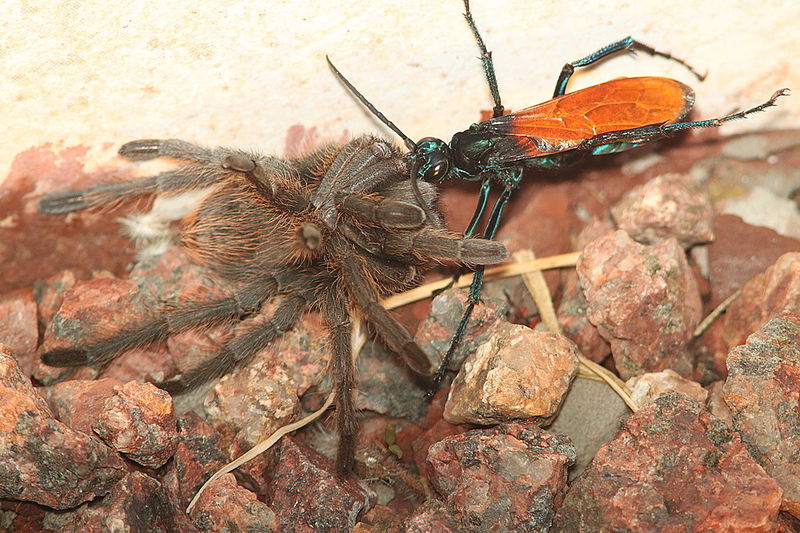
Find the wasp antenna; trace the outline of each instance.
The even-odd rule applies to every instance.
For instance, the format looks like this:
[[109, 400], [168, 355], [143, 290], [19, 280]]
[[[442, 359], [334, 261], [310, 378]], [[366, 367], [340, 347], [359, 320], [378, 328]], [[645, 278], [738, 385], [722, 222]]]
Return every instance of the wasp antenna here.
[[402, 138], [409, 150], [413, 151], [416, 144], [393, 123], [389, 120], [368, 101], [347, 79], [335, 66], [326, 54], [326, 60], [334, 73], [337, 77], [363, 105], [376, 117], [398, 135]]
[[481, 52], [481, 59], [488, 84], [494, 102], [493, 117], [496, 118], [503, 115], [504, 109], [501, 100], [493, 63], [492, 54], [487, 48], [477, 27], [471, 12], [470, 7], [469, 0], [464, 0], [464, 5], [465, 11], [464, 16], [471, 30]]

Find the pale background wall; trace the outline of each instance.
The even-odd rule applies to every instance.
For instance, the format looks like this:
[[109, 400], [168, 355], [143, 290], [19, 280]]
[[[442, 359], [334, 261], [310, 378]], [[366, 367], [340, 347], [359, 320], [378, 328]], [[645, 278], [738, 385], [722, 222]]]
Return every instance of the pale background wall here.
[[[77, 145], [106, 148], [94, 153], [106, 162], [113, 152], [109, 146], [140, 137], [179, 137], [209, 145], [222, 144], [282, 153], [289, 125], [316, 126], [322, 135], [339, 138], [343, 130], [356, 133], [379, 130], [328, 71], [323, 55], [329, 54], [343, 72], [413, 139], [428, 135], [446, 138], [477, 120], [479, 110], [491, 107], [475, 43], [462, 17], [461, 1], [384, 0], [323, 2], [276, 0], [266, 2], [129, 0], [123, 3], [92, 0], [54, 2], [1, 0], [0, 13], [0, 182], [17, 154], [30, 147], [53, 143], [55, 148]], [[764, 101], [776, 88], [792, 87], [796, 95], [781, 100], [778, 109], [725, 129], [728, 134], [754, 128], [800, 127], [800, 36], [800, 2], [755, 0], [523, 1], [473, 0], [473, 11], [489, 48], [494, 51], [501, 92], [505, 105], [515, 110], [548, 99], [561, 66], [627, 34], [682, 57], [710, 76], [702, 85], [679, 66], [660, 59], [620, 57], [576, 78], [574, 88], [622, 75], [659, 74], [690, 82], [697, 92], [697, 117], [708, 117]]]

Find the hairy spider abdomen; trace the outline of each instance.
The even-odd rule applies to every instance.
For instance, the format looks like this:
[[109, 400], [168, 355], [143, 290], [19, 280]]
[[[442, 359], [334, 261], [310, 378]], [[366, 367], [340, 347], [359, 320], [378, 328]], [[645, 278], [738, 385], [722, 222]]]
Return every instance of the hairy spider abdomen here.
[[206, 265], [224, 277], [236, 281], [246, 281], [260, 274], [293, 267], [308, 260], [308, 250], [300, 234], [307, 217], [284, 210], [260, 196], [253, 193], [253, 186], [246, 179], [236, 176], [213, 191], [190, 216], [185, 219], [181, 229], [181, 241], [199, 262]]

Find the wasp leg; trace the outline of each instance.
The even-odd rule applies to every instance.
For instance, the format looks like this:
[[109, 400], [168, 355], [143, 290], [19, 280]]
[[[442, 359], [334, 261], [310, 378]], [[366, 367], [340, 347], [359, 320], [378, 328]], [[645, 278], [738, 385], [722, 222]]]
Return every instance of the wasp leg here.
[[679, 123], [655, 124], [642, 127], [605, 133], [590, 138], [581, 143], [580, 149], [595, 149], [618, 143], [631, 144], [635, 145], [664, 137], [674, 132], [696, 128], [718, 127], [727, 122], [745, 118], [750, 114], [762, 111], [769, 107], [774, 106], [777, 99], [782, 96], [790, 95], [790, 90], [785, 88], [775, 92], [766, 102], [746, 110], [733, 113], [717, 118], [698, 121], [683, 122]]
[[650, 55], [662, 57], [677, 62], [685, 67], [701, 81], [705, 78], [705, 75], [697, 72], [693, 67], [683, 60], [668, 53], [657, 50], [629, 36], [604, 47], [581, 59], [565, 64], [557, 80], [553, 96], [554, 98], [565, 94], [568, 82], [577, 68], [585, 67], [597, 62], [605, 59], [612, 55], [621, 51], [627, 51], [631, 52], [640, 51]]
[[766, 102], [746, 110], [732, 113], [719, 118], [710, 119], [690, 122], [667, 124], [662, 126], [661, 129], [666, 132], [671, 132], [694, 128], [717, 127], [724, 123], [735, 120], [745, 118], [751, 114], [762, 111], [770, 107], [774, 106], [777, 99], [782, 96], [788, 96], [790, 92], [789, 88], [784, 88], [775, 92]]
[[479, 193], [478, 199], [474, 213], [464, 233], [464, 237], [471, 237], [474, 233], [477, 226], [486, 208], [489, 194], [491, 189], [492, 179], [490, 176], [483, 179]]
[[[442, 380], [455, 351], [463, 339], [471, 315], [475, 307], [480, 300], [480, 295], [484, 280], [484, 266], [480, 265], [475, 268], [473, 281], [471, 285], [467, 301], [467, 306], [452, 339], [451, 343], [434, 376], [428, 394], [429, 398], [433, 396]], [[484, 231], [485, 238], [493, 239], [498, 228], [502, 212], [510, 197], [513, 190], [512, 186], [507, 186], [503, 191], [494, 206]]]
[[[482, 182], [475, 211], [464, 233], [464, 238], [471, 237], [474, 233], [476, 228], [485, 211], [491, 187], [492, 180], [491, 177], [486, 177]], [[444, 287], [435, 291], [433, 296], [435, 296], [449, 289], [455, 285], [460, 277], [466, 273], [468, 269], [462, 267], [452, 278], [450, 282]]]

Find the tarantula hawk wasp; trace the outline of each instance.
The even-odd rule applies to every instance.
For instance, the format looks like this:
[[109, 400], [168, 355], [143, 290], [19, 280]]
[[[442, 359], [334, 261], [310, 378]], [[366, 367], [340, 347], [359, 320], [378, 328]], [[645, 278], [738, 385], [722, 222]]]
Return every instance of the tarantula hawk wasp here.
[[127, 324], [110, 336], [77, 346], [53, 349], [41, 355], [49, 366], [105, 366], [120, 354], [137, 347], [163, 341], [180, 331], [248, 318], [259, 313], [263, 305], [276, 297], [281, 298], [272, 316], [249, 327], [221, 346], [218, 353], [180, 376], [155, 384], [175, 395], [187, 391], [242, 365], [299, 321], [306, 310], [319, 310], [329, 329], [339, 445], [336, 461], [337, 472], [343, 476], [353, 468], [357, 423], [353, 398], [356, 382], [351, 347], [350, 309], [361, 313], [375, 329], [379, 337], [419, 375], [431, 377], [431, 363], [405, 327], [380, 305], [380, 298], [413, 286], [422, 270], [436, 263], [463, 264], [495, 264], [508, 255], [502, 243], [476, 238], [455, 236], [446, 231], [435, 207], [436, 191], [434, 184], [421, 183], [412, 190], [409, 161], [389, 142], [365, 135], [341, 145], [330, 145], [302, 158], [288, 160], [224, 148], [208, 149], [180, 140], [138, 140], [122, 145], [119, 154], [136, 161], [168, 156], [185, 164], [152, 177], [123, 182], [101, 183], [88, 188], [47, 194], [38, 201], [38, 209], [45, 214], [58, 215], [106, 205], [141, 195], [178, 193], [211, 187], [210, 192], [181, 224], [181, 242], [195, 260], [235, 286], [232, 294], [218, 300], [184, 301], [136, 324]]
[[[328, 61], [335, 75], [369, 111], [405, 141], [412, 164], [410, 178], [416, 192], [416, 182], [439, 182], [450, 179], [481, 182], [476, 209], [463, 235], [474, 235], [487, 209], [490, 192], [494, 185], [502, 190], [490, 211], [481, 236], [489, 240], [495, 237], [505, 206], [528, 169], [557, 169], [578, 161], [581, 157], [621, 152], [684, 130], [719, 126], [732, 120], [741, 119], [774, 105], [778, 98], [789, 94], [789, 89], [779, 89], [763, 104], [717, 118], [684, 122], [694, 103], [694, 90], [677, 80], [661, 77], [620, 78], [568, 93], [567, 86], [575, 70], [600, 62], [619, 52], [642, 52], [674, 61], [684, 66], [701, 81], [705, 78], [682, 60], [629, 37], [610, 44], [581, 59], [565, 64], [557, 79], [552, 100], [504, 115], [491, 53], [486, 47], [471, 14], [469, 0], [464, 0], [465, 17], [479, 48], [484, 71], [494, 103], [493, 117], [454, 134], [449, 144], [438, 138], [426, 137], [415, 143], [381, 113]], [[437, 389], [456, 349], [462, 340], [472, 313], [479, 300], [484, 280], [484, 265], [476, 265], [466, 308], [436, 373], [430, 395]]]

